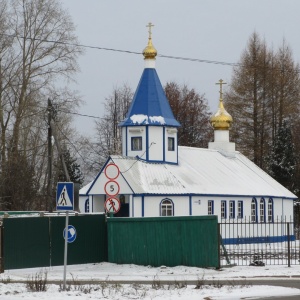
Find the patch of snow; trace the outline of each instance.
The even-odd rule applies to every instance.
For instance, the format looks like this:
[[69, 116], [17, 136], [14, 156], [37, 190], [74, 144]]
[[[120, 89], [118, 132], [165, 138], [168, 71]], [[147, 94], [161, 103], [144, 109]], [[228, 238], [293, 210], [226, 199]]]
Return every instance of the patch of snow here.
[[148, 117], [149, 116], [140, 114], [138, 115], [132, 115], [130, 118], [131, 121], [135, 124], [148, 124]]
[[164, 117], [160, 116], [149, 116], [150, 122], [153, 123], [158, 123], [162, 125], [166, 124]]
[[[67, 280], [72, 283], [68, 291], [61, 291], [59, 285], [49, 284], [47, 292], [29, 292], [26, 287], [26, 281], [37, 273], [47, 272], [47, 279], [62, 283], [63, 273], [63, 266], [51, 267], [42, 269], [38, 268], [15, 270], [8, 270], [0, 276], [0, 300], [13, 300], [17, 299], [30, 300], [36, 299], [45, 300], [51, 299], [62, 300], [67, 298], [80, 300], [87, 299], [143, 299], [148, 300], [153, 299], [157, 300], [168, 299], [177, 300], [181, 299], [198, 300], [206, 297], [212, 300], [226, 299], [230, 300], [263, 297], [295, 295], [300, 295], [299, 289], [274, 286], [270, 287], [266, 284], [262, 286], [251, 285], [251, 278], [263, 281], [272, 277], [283, 279], [298, 280], [300, 265], [289, 267], [283, 265], [277, 266], [272, 265], [263, 267], [237, 266], [220, 270], [181, 266], [173, 267], [164, 267], [139, 266], [130, 264], [120, 265], [109, 263], [98, 263], [96, 264], [71, 265], [67, 267]], [[201, 280], [214, 280], [217, 285], [205, 285]], [[242, 285], [232, 284], [233, 280], [246, 280]], [[231, 284], [227, 285], [218, 284], [219, 280], [229, 280]], [[87, 281], [86, 285], [80, 286], [73, 284], [81, 280]], [[198, 280], [199, 285], [191, 284], [185, 285], [190, 280]], [[173, 281], [173, 284], [162, 284], [163, 280]], [[113, 284], [114, 281], [127, 281], [122, 284]], [[137, 284], [128, 283], [135, 280], [140, 282]], [[22, 283], [13, 283], [14, 279]], [[101, 283], [95, 281], [105, 281]], [[178, 284], [182, 281], [183, 285]]]
[[145, 124], [143, 125], [152, 124], [158, 124], [162, 125], [166, 124], [164, 117], [160, 116], [149, 116], [141, 114], [137, 115], [132, 115], [130, 118], [133, 124]]

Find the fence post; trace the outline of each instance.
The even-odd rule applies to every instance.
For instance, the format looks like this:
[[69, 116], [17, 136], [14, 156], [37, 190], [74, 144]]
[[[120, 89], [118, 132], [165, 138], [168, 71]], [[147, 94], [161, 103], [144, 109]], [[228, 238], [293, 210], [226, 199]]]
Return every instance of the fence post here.
[[4, 256], [3, 258], [4, 253], [3, 248], [4, 250], [3, 240], [4, 242], [3, 235], [3, 231], [4, 233], [3, 227], [3, 223], [1, 220], [0, 225], [0, 273], [4, 273]]
[[216, 269], [220, 269], [221, 265], [221, 257], [220, 242], [221, 237], [220, 232], [220, 223], [218, 223], [217, 233], [218, 239], [217, 237], [218, 243], [218, 268]]
[[287, 230], [288, 246], [288, 267], [290, 267], [290, 224], [291, 223], [287, 222]]

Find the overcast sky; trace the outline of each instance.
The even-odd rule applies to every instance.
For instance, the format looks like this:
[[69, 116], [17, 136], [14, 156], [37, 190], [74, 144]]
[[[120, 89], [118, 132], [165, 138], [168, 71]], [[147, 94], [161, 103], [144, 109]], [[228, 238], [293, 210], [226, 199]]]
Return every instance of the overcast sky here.
[[[137, 52], [141, 52], [147, 44], [148, 34], [146, 26], [150, 21], [155, 25], [152, 31], [152, 41], [159, 54], [180, 57], [231, 63], [238, 62], [250, 36], [255, 30], [271, 46], [276, 50], [282, 43], [283, 37], [291, 48], [296, 61], [300, 62], [300, 37], [299, 33], [300, 23], [300, 0], [154, 0], [150, 1], [132, 0], [60, 0], [69, 12], [75, 24], [78, 37], [81, 44], [92, 46]], [[143, 55], [123, 53], [113, 51], [86, 49], [84, 54], [79, 60], [81, 72], [76, 78], [78, 83], [75, 88], [80, 92], [85, 103], [81, 108], [81, 113], [100, 117], [103, 113], [105, 98], [111, 94], [114, 88], [126, 83], [135, 91], [144, 67]], [[171, 59], [158, 57], [156, 61], [156, 68], [162, 84], [173, 80], [181, 84], [186, 84], [200, 93], [205, 94], [212, 112], [216, 111], [218, 100], [218, 87], [214, 84], [221, 78], [230, 83], [232, 71], [232, 67], [227, 65]], [[91, 133], [94, 127], [94, 119], [85, 117], [75, 117], [75, 125], [81, 133]]]

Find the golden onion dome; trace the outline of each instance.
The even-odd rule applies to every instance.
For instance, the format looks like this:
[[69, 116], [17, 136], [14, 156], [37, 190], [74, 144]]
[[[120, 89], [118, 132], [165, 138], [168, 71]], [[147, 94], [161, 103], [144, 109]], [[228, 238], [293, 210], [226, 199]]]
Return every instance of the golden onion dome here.
[[144, 50], [143, 51], [144, 59], [155, 59], [155, 58], [157, 55], [157, 51], [153, 45], [152, 43], [152, 39], [151, 34], [152, 36], [151, 27], [155, 26], [151, 23], [150, 23], [146, 26], [149, 27], [149, 33], [148, 44]]
[[225, 109], [223, 104], [222, 93], [222, 84], [225, 84], [222, 79], [216, 84], [220, 84], [220, 94], [219, 105], [217, 113], [213, 115], [210, 119], [210, 122], [214, 130], [229, 130], [232, 124], [233, 120], [231, 116]]

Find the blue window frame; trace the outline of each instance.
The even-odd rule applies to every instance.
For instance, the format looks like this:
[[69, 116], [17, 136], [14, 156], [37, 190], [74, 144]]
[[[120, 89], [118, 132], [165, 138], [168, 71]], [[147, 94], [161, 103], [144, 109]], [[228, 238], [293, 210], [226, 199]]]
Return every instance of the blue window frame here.
[[234, 217], [235, 219], [235, 201], [231, 200], [229, 203], [229, 218], [233, 219]]
[[168, 137], [168, 151], [175, 151], [175, 138], [173, 137]]
[[85, 204], [85, 212], [87, 212], [85, 213], [90, 212], [89, 203], [89, 199], [90, 198], [86, 199]]
[[273, 199], [271, 198], [269, 198], [268, 203], [268, 221], [269, 223], [273, 223], [274, 221], [273, 206]]
[[141, 151], [142, 149], [142, 137], [131, 137], [131, 150], [134, 151]]
[[239, 200], [241, 201], [238, 201], [237, 214], [237, 218], [238, 218], [242, 219], [243, 217], [243, 201]]
[[227, 217], [227, 211], [226, 202], [227, 201], [223, 200], [221, 202], [221, 217], [222, 219], [226, 219]]
[[174, 214], [174, 205], [172, 200], [167, 198], [166, 198], [162, 200], [160, 204], [160, 216], [173, 216]]
[[208, 200], [208, 215], [214, 215], [214, 201], [212, 200]]

